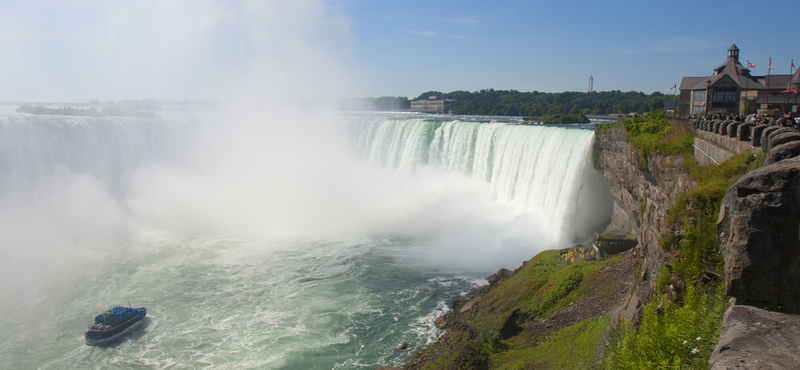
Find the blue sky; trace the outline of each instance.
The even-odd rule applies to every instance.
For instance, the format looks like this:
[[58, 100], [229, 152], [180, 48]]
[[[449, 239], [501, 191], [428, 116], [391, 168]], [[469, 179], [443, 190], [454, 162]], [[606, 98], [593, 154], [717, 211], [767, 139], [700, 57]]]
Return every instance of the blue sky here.
[[187, 99], [359, 96], [416, 96], [428, 90], [516, 89], [522, 91], [587, 91], [589, 75], [594, 76], [594, 90], [659, 91], [666, 93], [683, 76], [704, 76], [724, 62], [727, 48], [734, 43], [741, 49], [741, 61], [749, 60], [757, 65], [753, 73], [766, 75], [769, 56], [773, 62], [772, 73], [788, 74], [792, 57], [800, 66], [800, 21], [795, 17], [800, 7], [796, 0], [763, 2], [713, 1], [401, 1], [333, 0], [251, 1], [185, 0], [136, 0], [9, 1], [0, 2], [0, 49], [5, 51], [0, 59], [0, 101], [38, 101], [83, 102], [92, 99], [111, 100], [153, 98]]

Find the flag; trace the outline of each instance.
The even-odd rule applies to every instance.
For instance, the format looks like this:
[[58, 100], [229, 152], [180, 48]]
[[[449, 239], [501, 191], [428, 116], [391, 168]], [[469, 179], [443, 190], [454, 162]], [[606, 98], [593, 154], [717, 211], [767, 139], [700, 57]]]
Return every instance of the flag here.
[[747, 66], [747, 68], [754, 68], [757, 66], [753, 63], [748, 63]]
[[673, 87], [670, 88], [670, 90], [675, 89], [677, 86], [677, 84], [674, 84]]
[[791, 68], [794, 69], [796, 68], [793, 62], [793, 59], [791, 63]]
[[770, 56], [769, 61], [768, 71], [771, 71], [771, 65], [772, 65], [771, 61], [771, 57]]

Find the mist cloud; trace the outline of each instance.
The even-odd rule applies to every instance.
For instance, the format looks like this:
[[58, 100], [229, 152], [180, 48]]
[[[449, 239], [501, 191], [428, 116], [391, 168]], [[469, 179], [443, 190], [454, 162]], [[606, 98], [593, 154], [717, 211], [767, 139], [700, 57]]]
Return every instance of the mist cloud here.
[[343, 63], [349, 50], [349, 18], [334, 13], [319, 0], [282, 1], [249, 1], [181, 0], [143, 1], [10, 2], [0, 6], [0, 46], [6, 52], [0, 63], [1, 70], [17, 72], [0, 75], [0, 85], [18, 87], [0, 92], [0, 101], [31, 101], [86, 102], [91, 99], [111, 100], [152, 98], [224, 99], [278, 97], [346, 96], [341, 90], [347, 87], [348, 73]]

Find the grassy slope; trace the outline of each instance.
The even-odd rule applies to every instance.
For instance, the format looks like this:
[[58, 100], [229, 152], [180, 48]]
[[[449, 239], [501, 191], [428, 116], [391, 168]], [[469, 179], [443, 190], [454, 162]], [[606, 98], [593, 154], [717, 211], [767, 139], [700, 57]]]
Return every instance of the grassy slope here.
[[[483, 296], [473, 309], [465, 313], [454, 312], [448, 321], [462, 321], [468, 330], [449, 329], [456, 332], [449, 340], [456, 342], [442, 347], [431, 360], [425, 363], [424, 369], [460, 368], [479, 367], [509, 369], [525, 368], [580, 369], [596, 368], [601, 345], [600, 339], [608, 321], [607, 317], [585, 320], [560, 330], [547, 339], [539, 333], [523, 330], [516, 335], [504, 339], [501, 331], [508, 318], [516, 311], [516, 324], [521, 327], [540, 318], [547, 318], [585, 296], [590, 288], [612, 291], [617, 288], [617, 281], [601, 277], [598, 273], [602, 267], [620, 262], [621, 256], [615, 256], [605, 260], [581, 262], [569, 265], [559, 262], [556, 257], [558, 251], [550, 250], [541, 253], [526, 263], [510, 278], [503, 282]], [[463, 361], [470, 356], [470, 361]]]
[[479, 318], [470, 321], [470, 325], [480, 332], [485, 329], [496, 331], [503, 326], [505, 320], [513, 310], [519, 309], [524, 321], [529, 321], [537, 317], [547, 317], [553, 312], [561, 309], [584, 294], [588, 288], [590, 281], [586, 277], [591, 275], [604, 265], [619, 258], [614, 258], [602, 261], [591, 261], [569, 265], [559, 262], [556, 257], [557, 250], [549, 250], [541, 253], [525, 265], [523, 269], [485, 296], [482, 301], [492, 309]]
[[528, 338], [521, 336], [510, 341], [508, 350], [493, 356], [493, 364], [499, 369], [593, 369], [599, 367], [598, 357], [602, 342], [601, 338], [609, 322], [608, 316], [596, 319], [592, 318], [584, 320], [578, 323], [560, 330], [547, 340], [536, 346], [528, 345]]

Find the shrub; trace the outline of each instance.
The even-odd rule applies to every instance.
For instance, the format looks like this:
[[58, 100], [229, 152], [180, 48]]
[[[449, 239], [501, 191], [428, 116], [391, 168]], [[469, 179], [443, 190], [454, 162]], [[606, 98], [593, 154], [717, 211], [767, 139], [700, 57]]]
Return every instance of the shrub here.
[[[636, 115], [630, 118], [626, 118], [623, 125], [626, 131], [626, 140], [639, 149], [643, 160], [646, 165], [649, 156], [658, 152], [665, 155], [676, 155], [691, 154], [693, 150], [692, 144], [695, 133], [687, 122], [673, 125], [667, 120], [663, 109], [656, 109], [643, 116]], [[610, 128], [604, 128], [601, 130], [610, 130]]]
[[631, 330], [627, 322], [618, 323], [615, 329], [611, 332], [612, 344], [607, 347], [604, 368], [613, 369], [707, 369], [710, 355], [716, 345], [721, 327], [720, 323], [728, 302], [724, 294], [723, 284], [690, 284], [685, 293], [683, 306], [675, 302], [666, 294], [662, 296], [664, 303], [663, 312], [659, 314], [657, 307], [662, 300], [655, 300], [646, 306], [641, 325], [637, 331]]

